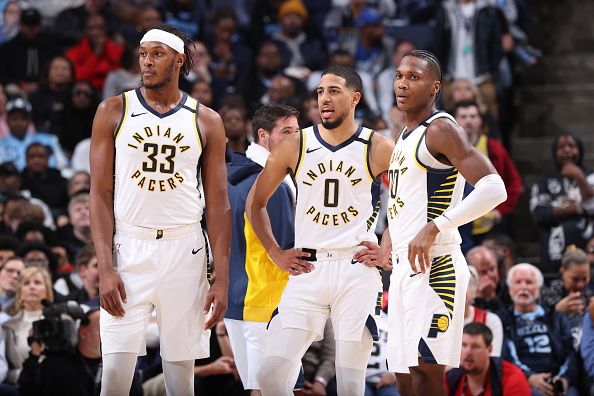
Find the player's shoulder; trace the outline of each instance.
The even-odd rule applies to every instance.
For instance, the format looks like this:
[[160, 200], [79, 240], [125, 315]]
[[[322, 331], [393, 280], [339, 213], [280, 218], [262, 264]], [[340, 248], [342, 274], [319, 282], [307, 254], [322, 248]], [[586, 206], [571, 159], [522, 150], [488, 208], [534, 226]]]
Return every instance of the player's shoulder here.
[[99, 105], [97, 111], [103, 113], [115, 113], [120, 114], [122, 111], [124, 105], [122, 96], [118, 95], [104, 99]]
[[452, 142], [461, 139], [466, 139], [465, 131], [453, 120], [448, 117], [441, 117], [432, 121], [428, 126], [426, 131], [428, 139], [448, 142], [449, 141]]
[[390, 149], [393, 149], [395, 144], [393, 139], [392, 139], [381, 134], [376, 132], [372, 135], [371, 140], [372, 145], [374, 145]]
[[222, 122], [220, 114], [213, 109], [198, 102], [197, 106], [198, 112], [198, 117], [199, 121], [207, 124], [214, 123]]

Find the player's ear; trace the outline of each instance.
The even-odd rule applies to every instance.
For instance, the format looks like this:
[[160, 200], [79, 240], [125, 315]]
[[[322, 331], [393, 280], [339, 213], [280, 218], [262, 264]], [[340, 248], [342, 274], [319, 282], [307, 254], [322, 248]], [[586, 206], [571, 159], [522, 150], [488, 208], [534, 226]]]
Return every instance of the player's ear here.
[[353, 96], [353, 102], [352, 102], [355, 107], [360, 101], [362, 96], [362, 94], [360, 92], [356, 91]]
[[439, 81], [434, 81], [433, 88], [433, 95], [436, 96], [437, 96], [441, 89], [441, 82]]

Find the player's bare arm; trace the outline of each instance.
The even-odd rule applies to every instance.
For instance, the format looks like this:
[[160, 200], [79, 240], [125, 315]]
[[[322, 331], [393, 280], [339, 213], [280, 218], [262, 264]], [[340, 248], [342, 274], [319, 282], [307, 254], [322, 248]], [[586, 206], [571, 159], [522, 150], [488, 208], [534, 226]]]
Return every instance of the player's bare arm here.
[[311, 271], [312, 265], [301, 257], [309, 257], [309, 253], [301, 252], [295, 249], [282, 250], [274, 237], [266, 206], [270, 198], [288, 173], [296, 170], [300, 148], [300, 134], [296, 133], [282, 140], [271, 153], [263, 170], [259, 175], [251, 189], [246, 202], [246, 214], [255, 232], [272, 260], [277, 266], [293, 275]]
[[114, 188], [113, 184], [115, 149], [115, 137], [116, 129], [122, 113], [122, 97], [112, 97], [102, 102], [99, 106], [93, 122], [90, 155], [91, 178], [90, 201], [90, 217], [93, 241], [98, 261], [100, 282], [99, 286], [100, 304], [108, 313], [114, 316], [123, 316], [125, 312], [123, 304], [126, 300], [126, 294], [123, 282], [113, 266], [112, 246], [113, 244], [114, 224], [113, 198]]
[[209, 290], [204, 309], [206, 313], [213, 304], [213, 314], [205, 324], [205, 329], [210, 328], [222, 319], [227, 307], [228, 266], [230, 251], [231, 219], [231, 211], [227, 193], [227, 176], [225, 160], [225, 133], [222, 121], [219, 115], [211, 109], [201, 105], [199, 109], [199, 122], [200, 130], [205, 134], [205, 147], [203, 153], [202, 169], [206, 206], [206, 218], [209, 235], [213, 250], [216, 277], [214, 283]]
[[[379, 179], [383, 173], [389, 169], [390, 158], [394, 148], [394, 143], [392, 140], [378, 134], [374, 133], [371, 140], [370, 165], [373, 176]], [[360, 244], [368, 249], [359, 251], [354, 255], [354, 259], [369, 267], [384, 266], [381, 256], [381, 249], [379, 245], [374, 242], [366, 241]]]
[[[477, 187], [479, 182], [489, 175], [493, 175], [501, 180], [491, 162], [468, 142], [462, 129], [450, 120], [444, 119], [438, 119], [431, 123], [427, 130], [426, 143], [431, 154], [442, 163], [454, 166], [469, 183]], [[423, 228], [409, 244], [408, 249], [409, 261], [413, 267], [417, 259], [422, 273], [430, 266], [429, 250], [435, 241], [439, 228], [436, 221], [431, 221]], [[448, 226], [458, 226], [472, 220], [489, 211], [506, 199], [506, 193], [502, 180], [499, 186], [496, 180], [492, 194], [485, 194], [484, 200], [480, 206], [464, 208], [462, 203], [454, 210], [459, 213], [464, 210], [468, 212], [466, 216], [457, 216], [461, 219], [453, 222], [445, 214], [441, 216], [449, 222]], [[466, 206], [473, 201], [467, 201], [470, 195], [464, 199]]]

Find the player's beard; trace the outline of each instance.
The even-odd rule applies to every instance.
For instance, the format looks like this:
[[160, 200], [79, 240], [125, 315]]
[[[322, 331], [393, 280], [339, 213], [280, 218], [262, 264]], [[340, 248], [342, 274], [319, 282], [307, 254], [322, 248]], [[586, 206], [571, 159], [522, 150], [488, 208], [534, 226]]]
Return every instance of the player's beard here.
[[327, 120], [322, 119], [321, 124], [322, 122], [322, 126], [328, 130], [332, 130], [335, 129], [341, 125], [344, 121], [347, 115], [348, 114], [344, 113], [340, 115], [333, 121]]
[[171, 82], [173, 78], [174, 68], [174, 61], [172, 61], [167, 70], [164, 78], [162, 81], [151, 84], [146, 84], [143, 80], [142, 83], [143, 87], [147, 89], [159, 89], [165, 86]]

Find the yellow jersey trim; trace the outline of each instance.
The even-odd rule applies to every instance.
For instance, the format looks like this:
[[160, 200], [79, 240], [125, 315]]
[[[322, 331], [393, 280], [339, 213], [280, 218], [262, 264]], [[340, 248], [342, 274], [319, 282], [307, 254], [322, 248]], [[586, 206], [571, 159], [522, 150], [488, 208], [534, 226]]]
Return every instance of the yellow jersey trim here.
[[303, 129], [300, 129], [300, 145], [297, 164], [295, 168], [294, 174], [294, 178], [296, 179], [302, 163], [305, 151], [306, 145], [306, 134]]
[[128, 112], [129, 108], [128, 103], [127, 92], [123, 92], [125, 93], [122, 93], [123, 106], [122, 117], [117, 128], [116, 127], [116, 132], [114, 137], [114, 141], [118, 141], [117, 140], [120, 134], [120, 132], [123, 128], [125, 122], [128, 117]]

